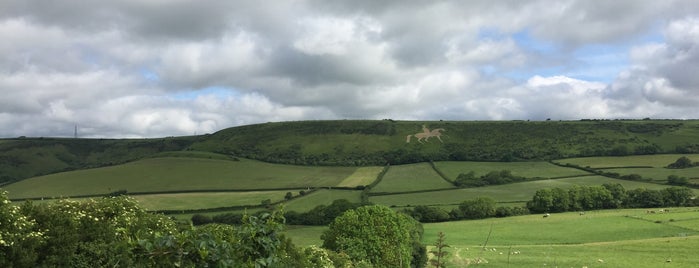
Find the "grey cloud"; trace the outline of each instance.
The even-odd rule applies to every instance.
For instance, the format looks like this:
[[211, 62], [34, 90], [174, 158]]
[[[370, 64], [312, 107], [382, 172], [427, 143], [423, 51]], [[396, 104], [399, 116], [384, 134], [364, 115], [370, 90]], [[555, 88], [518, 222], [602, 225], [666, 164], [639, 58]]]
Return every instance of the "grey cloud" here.
[[[264, 4], [254, 1], [77, 1], [7, 0], [0, 9], [0, 38], [12, 41], [0, 43], [0, 94], [9, 98], [0, 98], [0, 136], [64, 133], [72, 134], [73, 121], [77, 121], [89, 136], [163, 136], [207, 132], [234, 125], [281, 120], [345, 118], [448, 119], [540, 119], [544, 117], [621, 117], [631, 115], [698, 115], [692, 106], [699, 89], [697, 39], [693, 31], [699, 6], [692, 1], [434, 1], [280, 1]], [[630, 68], [602, 90], [593, 82], [542, 74], [542, 79], [555, 84], [528, 85], [526, 81], [538, 70], [574, 70], [579, 63], [570, 56], [579, 48], [594, 44], [616, 44], [638, 39], [668, 22], [663, 43], [635, 49]], [[528, 33], [534, 42], [550, 43], [554, 51], [539, 51], [519, 42], [514, 33]], [[220, 87], [231, 96], [198, 93], [201, 88]], [[193, 92], [193, 97], [178, 99], [174, 94]], [[522, 73], [530, 77], [510, 77], [509, 72]]]

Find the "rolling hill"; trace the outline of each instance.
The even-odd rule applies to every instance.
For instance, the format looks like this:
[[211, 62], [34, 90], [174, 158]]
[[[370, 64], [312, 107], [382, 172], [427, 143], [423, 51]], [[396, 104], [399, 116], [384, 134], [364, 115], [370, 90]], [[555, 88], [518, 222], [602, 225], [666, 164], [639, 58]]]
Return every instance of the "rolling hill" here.
[[[207, 153], [216, 153], [225, 157], [240, 157], [274, 163], [302, 165], [349, 166], [377, 166], [437, 161], [521, 161], [548, 160], [574, 157], [636, 155], [663, 153], [699, 153], [699, 120], [613, 120], [551, 121], [536, 122], [520, 121], [400, 121], [389, 120], [373, 121], [337, 120], [333, 121], [311, 121], [267, 123], [229, 128], [208, 135], [146, 139], [98, 139], [28, 138], [2, 139], [0, 143], [0, 185], [32, 177], [59, 172], [116, 165], [173, 152], [192, 151]], [[422, 132], [422, 126], [432, 129], [443, 128], [442, 142], [432, 137], [421, 143], [413, 137], [406, 143], [407, 136]]]

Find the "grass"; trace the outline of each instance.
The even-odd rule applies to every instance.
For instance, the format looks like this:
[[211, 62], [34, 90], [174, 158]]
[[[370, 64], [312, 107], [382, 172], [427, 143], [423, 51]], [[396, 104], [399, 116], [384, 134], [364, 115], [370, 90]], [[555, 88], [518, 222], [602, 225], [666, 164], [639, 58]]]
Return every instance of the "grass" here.
[[[459, 189], [429, 192], [374, 196], [370, 197], [370, 202], [391, 206], [438, 205], [455, 204], [478, 197], [490, 197], [502, 203], [509, 202], [525, 202], [531, 199], [535, 192], [540, 189], [547, 188], [569, 188], [575, 185], [600, 185], [606, 183], [619, 183], [628, 190], [638, 188], [644, 188], [657, 190], [666, 188], [669, 186], [650, 183], [614, 179], [600, 176], [587, 176], [583, 177], [578, 177], [558, 179], [533, 181], [502, 185]], [[696, 195], [699, 191], [694, 190]]]
[[440, 177], [428, 163], [417, 163], [419, 164], [414, 164], [391, 166], [388, 171], [384, 176], [382, 180], [377, 186], [372, 189], [372, 192], [398, 192], [453, 188], [454, 186]]
[[651, 179], [655, 182], [660, 183], [667, 183], [667, 177], [671, 175], [676, 175], [680, 177], [693, 178], [699, 178], [699, 167], [695, 167], [693, 168], [678, 169], [656, 168], [630, 168], [610, 169], [604, 170], [607, 172], [614, 172], [623, 175], [633, 174], [637, 174], [645, 178]]
[[377, 179], [378, 174], [385, 168], [381, 167], [360, 167], [352, 174], [342, 181], [336, 186], [341, 187], [348, 187], [363, 186], [368, 185]]
[[435, 162], [435, 166], [451, 180], [455, 180], [458, 175], [462, 173], [466, 173], [473, 171], [478, 176], [484, 175], [492, 171], [496, 171], [507, 170], [511, 171], [513, 175], [531, 178], [537, 177], [546, 178], [554, 178], [590, 174], [584, 171], [572, 168], [568, 168], [557, 166], [547, 162], [467, 162], [445, 161], [443, 162]]
[[[613, 267], [657, 267], [665, 264], [667, 259], [671, 258], [673, 266], [688, 267], [699, 263], [692, 252], [699, 243], [699, 225], [691, 229], [652, 221], [648, 219], [645, 210], [631, 209], [588, 212], [581, 216], [576, 213], [553, 214], [547, 218], [543, 218], [539, 215], [533, 215], [495, 219], [424, 224], [425, 232], [423, 242], [430, 243], [436, 240], [439, 231], [446, 233], [446, 241], [451, 247], [452, 264], [463, 264], [469, 259], [473, 260], [479, 257], [486, 260], [489, 267], [506, 267], [511, 264], [516, 267], [551, 266], [566, 267], [599, 266], [603, 265]], [[673, 208], [673, 211], [660, 217], [683, 217], [683, 215], [696, 214], [695, 208]], [[484, 252], [483, 245], [492, 227], [492, 232]], [[507, 253], [513, 251], [522, 252], [514, 256]]]
[[148, 210], [184, 210], [210, 208], [235, 206], [258, 205], [265, 199], [269, 199], [273, 202], [283, 200], [287, 191], [247, 191], [245, 192], [224, 192], [202, 193], [157, 194], [139, 195], [134, 195], [133, 198], [139, 202], [141, 206]]
[[130, 192], [152, 192], [194, 190], [251, 190], [320, 187], [330, 187], [336, 185], [355, 172], [356, 167], [311, 167], [273, 164], [243, 159], [239, 161], [178, 157], [165, 157], [163, 158], [149, 158], [121, 165], [53, 174], [25, 180], [6, 186], [10, 198], [53, 197], [98, 194], [105, 194], [124, 189]]
[[291, 211], [304, 212], [312, 209], [319, 205], [330, 205], [334, 200], [341, 199], [346, 199], [351, 202], [358, 203], [362, 201], [360, 197], [361, 191], [345, 190], [333, 190], [323, 189], [321, 190], [315, 191], [304, 196], [285, 202], [284, 207], [284, 211]]
[[329, 228], [326, 226], [285, 226], [288, 227], [284, 230], [283, 234], [292, 239], [293, 243], [297, 246], [301, 246], [304, 247], [313, 245], [322, 246], [322, 241], [320, 238], [322, 233]]
[[[663, 214], [648, 214], [642, 209], [611, 210], [588, 212], [582, 216], [577, 213], [567, 213], [553, 214], [547, 218], [542, 218], [540, 214], [505, 218], [424, 224], [423, 244], [432, 245], [436, 239], [438, 232], [445, 232], [449, 255], [449, 267], [462, 267], [474, 264], [474, 260], [480, 258], [488, 263], [483, 266], [492, 267], [659, 267], [666, 265], [676, 267], [697, 267], [699, 260], [696, 256], [696, 249], [699, 245], [699, 225], [694, 225], [690, 228], [673, 225], [677, 223], [694, 221], [698, 211], [694, 208], [671, 208], [672, 212]], [[328, 227], [307, 227], [291, 226], [284, 232], [297, 246], [321, 245], [320, 235]], [[483, 245], [492, 227], [492, 232], [484, 251]], [[680, 219], [669, 223], [670, 218]], [[655, 223], [659, 218], [663, 223]]]
[[584, 167], [588, 166], [592, 168], [610, 168], [617, 167], [640, 166], [646, 166], [660, 168], [675, 162], [679, 157], [686, 156], [694, 161], [699, 161], [699, 154], [659, 154], [657, 155], [624, 156], [620, 157], [596, 157], [572, 158], [557, 160], [554, 162], [563, 163], [569, 163]]

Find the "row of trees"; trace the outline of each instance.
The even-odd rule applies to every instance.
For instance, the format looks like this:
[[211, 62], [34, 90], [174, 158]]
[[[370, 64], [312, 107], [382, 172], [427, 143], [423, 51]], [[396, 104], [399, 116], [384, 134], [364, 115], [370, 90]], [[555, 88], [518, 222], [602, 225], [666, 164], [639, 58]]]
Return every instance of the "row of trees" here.
[[503, 217], [529, 214], [529, 210], [524, 207], [512, 207], [502, 206], [498, 207], [494, 199], [486, 197], [480, 197], [473, 200], [464, 201], [458, 205], [458, 207], [448, 211], [440, 207], [428, 206], [420, 205], [410, 209], [404, 209], [402, 212], [421, 222], [437, 222], [452, 221], [468, 219], [480, 219], [494, 217]]
[[526, 178], [519, 176], [515, 176], [508, 170], [503, 170], [499, 171], [492, 171], [486, 174], [476, 178], [475, 172], [472, 171], [468, 173], [460, 173], [454, 181], [453, 184], [458, 187], [478, 187], [490, 185], [497, 185], [525, 181]]
[[694, 195], [690, 188], [682, 187], [672, 187], [659, 190], [652, 190], [643, 188], [639, 188], [627, 191], [622, 185], [609, 183], [601, 186], [581, 186], [577, 185], [568, 189], [558, 188], [538, 190], [533, 197], [527, 204], [527, 208], [533, 213], [576, 211], [619, 208], [645, 208], [671, 206], [680, 206], [697, 205], [695, 200], [693, 199]]

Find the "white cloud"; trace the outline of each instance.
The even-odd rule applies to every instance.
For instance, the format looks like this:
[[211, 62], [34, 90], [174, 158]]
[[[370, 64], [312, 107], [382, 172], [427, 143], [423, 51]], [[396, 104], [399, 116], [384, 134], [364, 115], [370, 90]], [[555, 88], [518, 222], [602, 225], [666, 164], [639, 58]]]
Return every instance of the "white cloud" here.
[[[441, 1], [437, 2], [331, 1], [281, 1], [271, 5], [240, 1], [111, 1], [103, 3], [76, 1], [7, 0], [0, 12], [0, 78], [0, 136], [37, 135], [71, 135], [76, 122], [86, 136], [133, 137], [167, 136], [209, 132], [231, 126], [269, 121], [342, 118], [447, 119], [510, 119], [652, 117], [699, 117], [696, 105], [699, 94], [699, 6], [690, 0], [643, 2], [625, 0], [603, 3], [573, 0], [563, 1]], [[207, 93], [206, 88], [219, 88], [219, 93]], [[614, 78], [610, 73], [625, 70]]]

